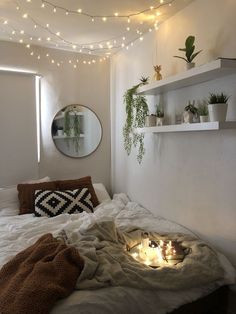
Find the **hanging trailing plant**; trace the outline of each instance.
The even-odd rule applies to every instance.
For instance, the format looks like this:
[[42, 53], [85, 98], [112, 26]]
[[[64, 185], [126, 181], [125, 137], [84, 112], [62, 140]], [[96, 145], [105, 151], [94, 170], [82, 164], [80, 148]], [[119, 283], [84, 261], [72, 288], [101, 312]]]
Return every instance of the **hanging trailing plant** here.
[[124, 95], [124, 103], [126, 106], [126, 121], [123, 130], [124, 143], [124, 147], [128, 155], [130, 155], [132, 148], [132, 144], [134, 147], [138, 147], [137, 159], [140, 164], [142, 160], [145, 153], [144, 142], [144, 134], [135, 132], [134, 128], [141, 128], [145, 126], [145, 119], [148, 114], [148, 107], [147, 102], [145, 97], [141, 95], [137, 95], [137, 89], [143, 85], [148, 84], [148, 78], [143, 77], [139, 80], [142, 82], [128, 89]]
[[68, 106], [65, 111], [64, 118], [64, 132], [68, 138], [65, 140], [67, 140], [67, 144], [69, 147], [69, 143], [70, 137], [72, 138], [76, 153], [78, 153], [79, 149], [80, 133], [80, 122], [78, 113], [79, 111], [77, 107], [78, 106], [71, 105], [73, 106]]

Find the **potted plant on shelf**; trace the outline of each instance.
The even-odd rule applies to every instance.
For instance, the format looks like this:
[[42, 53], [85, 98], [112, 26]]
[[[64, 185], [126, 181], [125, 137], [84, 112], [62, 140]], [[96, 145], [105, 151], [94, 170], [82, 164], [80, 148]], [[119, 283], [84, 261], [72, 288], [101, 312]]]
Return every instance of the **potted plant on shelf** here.
[[195, 102], [194, 100], [191, 104], [191, 101], [189, 101], [187, 107], [186, 105], [185, 110], [183, 114], [183, 123], [193, 123], [193, 119], [195, 115], [196, 116], [198, 112], [198, 110], [195, 106]]
[[227, 103], [230, 96], [229, 96], [222, 92], [223, 93], [218, 94], [212, 93], [211, 92], [208, 100], [208, 104], [209, 118], [211, 122], [216, 121], [225, 121], [226, 119], [228, 104], [229, 103]]
[[124, 103], [126, 106], [126, 119], [125, 124], [123, 128], [124, 147], [128, 155], [130, 155], [132, 148], [132, 146], [137, 147], [138, 145], [138, 152], [137, 159], [140, 164], [145, 153], [144, 142], [144, 134], [135, 132], [135, 128], [141, 128], [145, 126], [145, 120], [148, 113], [148, 107], [147, 102], [145, 97], [141, 95], [137, 95], [137, 89], [141, 86], [148, 84], [149, 77], [141, 77], [140, 83], [127, 90], [124, 95]]
[[187, 69], [193, 68], [195, 65], [195, 63], [193, 61], [200, 52], [202, 52], [202, 50], [198, 51], [199, 52], [194, 53], [195, 49], [195, 45], [194, 44], [195, 40], [195, 36], [188, 36], [185, 42], [185, 48], [179, 48], [179, 51], [181, 51], [185, 52], [185, 57], [178, 56], [174, 56], [175, 58], [184, 59], [182, 60], [186, 61], [186, 65]]
[[160, 106], [162, 105], [157, 105], [156, 108], [156, 125], [158, 126], [162, 126], [164, 123], [164, 111], [162, 107]]
[[198, 109], [198, 114], [200, 118], [200, 122], [202, 123], [204, 122], [208, 122], [208, 108], [206, 103], [204, 102], [203, 102], [199, 104]]

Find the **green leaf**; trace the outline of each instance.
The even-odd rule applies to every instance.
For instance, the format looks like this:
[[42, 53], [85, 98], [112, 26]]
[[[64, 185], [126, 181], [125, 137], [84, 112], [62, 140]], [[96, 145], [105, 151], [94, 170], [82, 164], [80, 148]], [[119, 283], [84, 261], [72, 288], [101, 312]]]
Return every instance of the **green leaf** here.
[[186, 49], [187, 48], [181, 48], [177, 49], [180, 51], [184, 51], [185, 53]]
[[189, 62], [191, 62], [191, 56], [193, 53], [195, 49], [195, 46], [193, 46], [189, 48], [186, 52], [186, 57]]
[[188, 36], [185, 43], [186, 48], [188, 51], [188, 48], [192, 47], [194, 43], [195, 39], [195, 36]]
[[191, 56], [191, 61], [189, 62], [192, 62], [195, 57], [200, 53], [203, 51], [201, 50]]
[[178, 56], [173, 56], [173, 57], [181, 59], [187, 62], [189, 61], [186, 59], [186, 58]]

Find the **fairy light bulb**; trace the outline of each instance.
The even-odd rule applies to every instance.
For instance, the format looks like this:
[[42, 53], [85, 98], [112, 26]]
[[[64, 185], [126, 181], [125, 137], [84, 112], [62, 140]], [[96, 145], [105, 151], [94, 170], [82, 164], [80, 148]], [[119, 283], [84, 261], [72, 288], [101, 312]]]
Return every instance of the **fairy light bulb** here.
[[47, 22], [46, 27], [49, 28], [49, 24]]
[[164, 2], [164, 0], [160, 0], [160, 4], [163, 4]]
[[122, 37], [122, 39], [124, 42], [126, 38], [124, 37]]
[[25, 19], [29, 18], [28, 17], [28, 14], [26, 13], [25, 13], [21, 16]]
[[33, 50], [30, 54], [32, 57], [34, 54]]
[[60, 36], [60, 32], [57, 32], [56, 35], [59, 36]]
[[155, 8], [152, 6], [150, 6], [150, 10], [153, 10]]
[[94, 18], [92, 16], [91, 21], [94, 22]]
[[35, 30], [37, 27], [36, 23], [34, 26]]
[[22, 43], [23, 43], [23, 39], [20, 39], [19, 42]]
[[78, 47], [76, 45], [72, 45], [72, 48], [75, 49]]
[[54, 59], [52, 59], [51, 62], [53, 65], [55, 63]]
[[138, 38], [141, 40], [139, 41], [143, 41], [143, 37]]
[[57, 66], [60, 67], [60, 63], [58, 61]]
[[76, 70], [77, 66], [77, 65], [73, 65], [73, 66]]
[[21, 29], [20, 34], [24, 34], [24, 30], [22, 30]]
[[117, 12], [113, 14], [115, 15], [113, 16], [118, 17], [119, 13]]
[[51, 38], [49, 37], [47, 37], [47, 41], [51, 41]]
[[126, 30], [129, 31], [130, 31], [130, 27], [127, 27]]
[[41, 8], [45, 8], [45, 3], [43, 2], [42, 1]]
[[53, 10], [54, 13], [58, 12], [57, 11], [56, 7], [54, 7]]
[[95, 47], [92, 45], [90, 45], [90, 48], [93, 49]]
[[47, 52], [46, 57], [49, 57], [49, 54]]
[[104, 23], [105, 22], [107, 21], [107, 17], [103, 17], [102, 19]]
[[127, 22], [130, 23], [130, 17], [128, 17]]
[[125, 45], [123, 42], [121, 46], [123, 48]]
[[30, 48], [30, 44], [27, 44], [26, 47], [27, 48], [29, 49]]
[[39, 54], [37, 58], [39, 61], [41, 57], [40, 56]]
[[2, 23], [5, 25], [9, 24], [8, 23], [8, 21], [6, 20]]
[[16, 6], [16, 10], [19, 10], [21, 8], [18, 6]]
[[78, 13], [82, 13], [82, 9], [79, 8], [77, 11]]
[[69, 15], [69, 12], [67, 10], [65, 14], [68, 15]]
[[41, 41], [41, 37], [40, 38], [39, 36], [38, 41]]
[[16, 32], [14, 29], [12, 32], [12, 34], [13, 36]]

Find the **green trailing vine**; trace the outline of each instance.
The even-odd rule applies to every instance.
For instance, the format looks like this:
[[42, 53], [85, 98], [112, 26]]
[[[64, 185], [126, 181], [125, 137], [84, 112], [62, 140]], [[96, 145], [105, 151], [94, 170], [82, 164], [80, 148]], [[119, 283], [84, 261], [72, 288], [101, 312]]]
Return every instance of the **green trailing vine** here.
[[75, 148], [76, 153], [78, 153], [79, 149], [80, 133], [80, 122], [78, 113], [79, 111], [76, 106], [72, 106], [74, 105], [70, 106], [67, 106], [69, 107], [65, 110], [64, 121], [64, 132], [68, 138], [65, 140], [67, 140], [67, 144], [69, 147], [69, 137], [72, 137]]
[[144, 142], [144, 134], [135, 132], [134, 128], [141, 128], [145, 126], [145, 119], [148, 114], [148, 107], [147, 102], [145, 97], [141, 95], [137, 95], [137, 90], [139, 87], [148, 83], [148, 78], [141, 77], [141, 83], [134, 86], [130, 89], [128, 89], [124, 95], [124, 103], [126, 106], [126, 121], [123, 130], [124, 143], [124, 147], [128, 155], [130, 155], [133, 146], [138, 148], [138, 152], [137, 157], [138, 162], [141, 163], [145, 153]]

